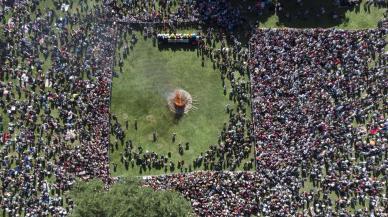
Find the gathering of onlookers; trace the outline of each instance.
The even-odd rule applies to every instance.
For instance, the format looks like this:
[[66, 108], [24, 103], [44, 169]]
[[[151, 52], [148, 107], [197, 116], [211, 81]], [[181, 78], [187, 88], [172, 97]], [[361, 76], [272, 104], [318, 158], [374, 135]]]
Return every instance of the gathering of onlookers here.
[[[0, 173], [2, 193], [0, 199], [3, 216], [64, 216], [68, 214], [73, 202], [64, 192], [70, 189], [76, 177], [86, 179], [98, 177], [109, 183], [111, 179], [109, 172], [108, 149], [110, 126], [109, 108], [111, 75], [114, 62], [115, 26], [107, 25], [97, 20], [91, 21], [70, 13], [58, 17], [52, 9], [45, 14], [37, 8], [39, 1], [17, 1], [4, 12], [11, 15], [4, 24], [4, 50], [1, 62], [0, 106], [4, 112], [1, 120], [8, 123], [8, 127], [2, 130], [1, 165]], [[90, 18], [102, 12], [104, 8], [89, 11], [85, 16]]]
[[[144, 178], [144, 185], [158, 190], [173, 189], [183, 193], [199, 216], [246, 216], [253, 215], [276, 216], [388, 216], [388, 181], [387, 56], [385, 52], [386, 20], [382, 20], [377, 29], [348, 31], [335, 29], [258, 29], [247, 33], [250, 37], [249, 46], [244, 46], [232, 32], [244, 22], [239, 8], [224, 0], [209, 1], [131, 0], [119, 4], [115, 1], [104, 0], [93, 6], [82, 0], [74, 11], [72, 1], [54, 0], [55, 9], [39, 10], [39, 0], [0, 0], [0, 24], [4, 35], [0, 43], [0, 106], [1, 112], [0, 205], [4, 216], [68, 216], [74, 204], [66, 193], [78, 178], [84, 179], [101, 178], [108, 186], [114, 181], [110, 174], [109, 153], [124, 146], [120, 161], [127, 168], [136, 166], [143, 170], [154, 169], [181, 173]], [[209, 144], [209, 149], [195, 157], [192, 162], [177, 161], [170, 156], [146, 151], [132, 141], [125, 131], [129, 126], [127, 121], [123, 127], [115, 115], [110, 112], [111, 89], [114, 65], [121, 67], [138, 39], [131, 24], [148, 24], [143, 28], [144, 36], [156, 38], [158, 29], [175, 31], [187, 25], [208, 25], [198, 34], [197, 53], [202, 62], [210, 60], [220, 73], [223, 94], [229, 96], [230, 104], [224, 109], [228, 117], [219, 135], [217, 144]], [[273, 4], [277, 13], [283, 13], [282, 4], [274, 4], [270, 1], [257, 1], [257, 9]], [[183, 156], [191, 144], [176, 144], [175, 132], [171, 142]], [[369, 0], [366, 5], [385, 3]], [[117, 54], [116, 46], [123, 47], [122, 52]], [[123, 39], [127, 34], [131, 35], [130, 40]], [[154, 131], [153, 140], [159, 139]], [[139, 127], [135, 119], [134, 129]], [[245, 172], [221, 172], [225, 170]], [[354, 5], [358, 1], [347, 1]], [[112, 164], [115, 171], [118, 165]]]

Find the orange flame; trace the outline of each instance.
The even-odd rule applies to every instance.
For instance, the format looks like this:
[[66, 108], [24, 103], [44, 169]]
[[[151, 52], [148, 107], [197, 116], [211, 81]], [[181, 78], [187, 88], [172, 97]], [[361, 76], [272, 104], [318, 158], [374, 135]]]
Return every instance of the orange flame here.
[[182, 108], [186, 106], [186, 100], [184, 99], [179, 91], [176, 91], [175, 94], [174, 101], [174, 105], [179, 108]]

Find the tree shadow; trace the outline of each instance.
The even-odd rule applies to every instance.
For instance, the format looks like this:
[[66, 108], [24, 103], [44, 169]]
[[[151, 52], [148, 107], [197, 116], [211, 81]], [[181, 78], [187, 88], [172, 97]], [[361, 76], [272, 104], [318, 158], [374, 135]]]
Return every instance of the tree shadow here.
[[286, 27], [301, 28], [327, 28], [336, 26], [342, 23], [349, 22], [345, 15], [347, 11], [354, 10], [359, 13], [361, 5], [359, 4], [350, 4], [345, 0], [339, 0], [337, 5], [336, 1], [328, 0], [315, 1], [307, 0], [302, 0], [298, 2], [297, 0], [278, 0], [278, 2], [275, 6], [275, 11], [279, 18], [279, 24]]

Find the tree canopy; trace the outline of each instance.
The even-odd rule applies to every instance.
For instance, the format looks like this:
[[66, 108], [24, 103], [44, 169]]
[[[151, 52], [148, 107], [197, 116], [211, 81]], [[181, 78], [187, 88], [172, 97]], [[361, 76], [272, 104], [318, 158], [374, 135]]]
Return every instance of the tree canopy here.
[[104, 185], [101, 181], [95, 180], [88, 182], [78, 182], [71, 192], [73, 198], [76, 206], [75, 207], [72, 214], [73, 217], [87, 217], [91, 216], [98, 217], [129, 217], [134, 216], [138, 217], [145, 216], [149, 217], [158, 216], [191, 216], [193, 213], [189, 202], [182, 197], [179, 193], [172, 191], [155, 191], [150, 188], [144, 188], [140, 186], [137, 180], [131, 180], [124, 180], [112, 186], [108, 191], [104, 189]]

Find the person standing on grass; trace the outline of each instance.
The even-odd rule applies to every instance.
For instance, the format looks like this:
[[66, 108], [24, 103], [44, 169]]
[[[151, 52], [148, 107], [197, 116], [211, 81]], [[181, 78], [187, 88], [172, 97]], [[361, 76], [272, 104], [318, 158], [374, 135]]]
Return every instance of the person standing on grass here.
[[172, 142], [175, 143], [176, 139], [176, 135], [175, 131], [172, 135]]
[[157, 140], [157, 134], [155, 130], [153, 133], [153, 142], [156, 142]]

